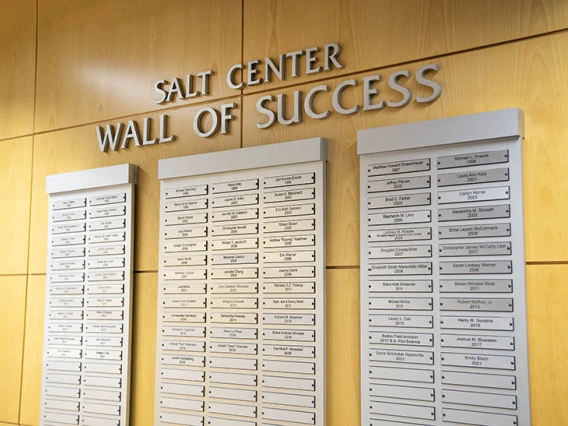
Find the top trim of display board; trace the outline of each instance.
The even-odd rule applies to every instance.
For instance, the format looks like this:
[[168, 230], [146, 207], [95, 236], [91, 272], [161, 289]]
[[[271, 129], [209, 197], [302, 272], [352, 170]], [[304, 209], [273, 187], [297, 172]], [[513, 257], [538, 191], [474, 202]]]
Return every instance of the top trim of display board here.
[[137, 184], [137, 166], [130, 164], [117, 165], [80, 171], [47, 176], [46, 181], [46, 193], [51, 194], [80, 190], [84, 190], [124, 184]]
[[242, 170], [318, 161], [327, 161], [327, 140], [322, 138], [313, 138], [296, 141], [231, 150], [159, 160], [158, 173], [159, 179], [167, 179]]
[[358, 131], [358, 154], [361, 155], [443, 145], [513, 137], [524, 137], [524, 114], [522, 110], [517, 108], [461, 116], [421, 122], [376, 128]]

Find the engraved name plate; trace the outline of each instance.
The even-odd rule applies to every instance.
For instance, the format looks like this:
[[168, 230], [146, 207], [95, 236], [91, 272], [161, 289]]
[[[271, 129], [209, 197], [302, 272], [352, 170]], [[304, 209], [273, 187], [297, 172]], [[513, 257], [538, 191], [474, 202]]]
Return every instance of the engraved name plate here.
[[94, 197], [89, 198], [89, 205], [92, 206], [112, 204], [121, 203], [126, 201], [126, 193], [116, 193], [112, 194]]
[[75, 222], [71, 223], [54, 224], [52, 227], [52, 234], [63, 234], [77, 232], [85, 232], [86, 226], [84, 222], [80, 222], [76, 223]]
[[302, 325], [315, 325], [315, 315], [307, 314], [290, 314], [278, 313], [276, 314], [264, 314], [262, 318], [263, 323], [272, 325], [276, 324], [283, 325], [281, 324]]
[[516, 367], [515, 356], [507, 356], [483, 354], [471, 353], [472, 354], [464, 353], [455, 353], [441, 352], [441, 365], [446, 366], [455, 366], [479, 368], [515, 370]]
[[471, 225], [443, 226], [439, 228], [439, 238], [442, 239], [465, 238], [500, 237], [506, 237], [511, 236], [511, 225], [508, 223], [502, 223], [500, 224], [485, 224]]
[[109, 233], [91, 233], [88, 239], [90, 243], [94, 244], [98, 243], [119, 242], [125, 241], [126, 234], [123, 232], [113, 232]]
[[391, 246], [369, 247], [369, 258], [372, 259], [405, 258], [428, 257], [432, 257], [432, 245], [406, 245], [404, 246]]
[[258, 314], [254, 313], [236, 313], [212, 312], [209, 316], [210, 322], [213, 323], [248, 324], [258, 324]]
[[474, 311], [497, 312], [513, 312], [513, 298], [477, 298], [473, 299], [469, 298], [440, 298], [440, 311]]
[[455, 173], [441, 174], [438, 175], [438, 187], [482, 183], [498, 182], [509, 181], [509, 168], [500, 168], [498, 169], [493, 169], [459, 172]]
[[430, 159], [426, 158], [427, 159], [407, 160], [395, 162], [373, 164], [369, 165], [367, 172], [369, 177], [393, 174], [414, 172], [421, 171], [426, 171], [430, 170]]
[[109, 220], [93, 221], [89, 221], [89, 230], [103, 230], [120, 229], [125, 228], [126, 224], [125, 219], [107, 219]]
[[207, 278], [207, 269], [168, 269], [163, 274], [164, 280], [202, 280]]
[[315, 331], [311, 330], [295, 330], [273, 329], [265, 329], [263, 333], [264, 339], [271, 340], [305, 341], [310, 342], [315, 342]]
[[265, 294], [280, 293], [315, 293], [315, 282], [264, 282], [263, 289]]
[[254, 249], [258, 248], [258, 238], [241, 238], [239, 239], [217, 240], [211, 242], [211, 249], [216, 251], [221, 250], [226, 250], [249, 249]]
[[268, 177], [264, 179], [264, 187], [267, 188], [279, 187], [296, 185], [300, 185], [311, 184], [315, 183], [315, 173], [305, 173], [301, 174], [296, 174], [280, 176], [272, 177]]
[[219, 193], [251, 190], [255, 190], [259, 188], [259, 183], [258, 179], [252, 179], [248, 180], [243, 180], [227, 182], [213, 184], [211, 190], [213, 194]]
[[211, 294], [245, 294], [258, 293], [258, 283], [213, 283], [209, 286]]
[[172, 256], [164, 257], [163, 262], [164, 266], [199, 266], [207, 264], [207, 255], [179, 255], [177, 256]]
[[187, 186], [176, 188], [169, 188], [164, 191], [166, 200], [167, 199], [185, 197], [200, 195], [207, 195], [208, 191], [208, 185], [198, 185], [196, 186]]
[[54, 213], [52, 217], [52, 221], [54, 222], [58, 222], [74, 220], [82, 220], [86, 218], [86, 211], [84, 210], [74, 210], [70, 211], [66, 211]]
[[368, 198], [368, 209], [377, 209], [397, 207], [401, 207], [422, 206], [431, 204], [431, 197], [430, 193], [415, 193], [417, 194], [392, 195], [377, 197], [372, 197]]
[[254, 278], [258, 278], [258, 268], [213, 268], [210, 273], [212, 279], [225, 279]]
[[239, 354], [256, 355], [258, 351], [257, 344], [250, 343], [218, 342], [210, 342], [210, 352], [217, 353], [230, 353]]
[[433, 288], [432, 280], [389, 280], [381, 281], [373, 280], [369, 282], [369, 292], [373, 293], [376, 292], [432, 292]]
[[265, 252], [263, 257], [264, 263], [276, 263], [299, 262], [311, 262], [315, 261], [315, 251], [311, 250], [301, 250], [299, 251], [273, 252]]
[[386, 310], [420, 310], [431, 311], [433, 308], [433, 298], [385, 298], [373, 297], [369, 299], [369, 309]]
[[81, 270], [85, 268], [85, 260], [63, 260], [55, 261], [55, 260], [51, 262], [51, 270], [55, 271], [58, 270]]
[[238, 195], [226, 197], [221, 197], [213, 198], [212, 203], [211, 202], [213, 208], [228, 207], [235, 206], [250, 205], [254, 205], [258, 204], [259, 200], [259, 194], [248, 194], [246, 195]]
[[512, 261], [491, 261], [462, 262], [440, 262], [439, 270], [441, 275], [456, 274], [512, 274]]
[[263, 354], [266, 356], [272, 355], [275, 356], [292, 357], [307, 358], [315, 358], [315, 346], [297, 346], [279, 345], [263, 344]]
[[201, 366], [201, 367], [205, 366], [205, 357], [201, 356], [183, 355], [171, 355], [163, 354], [161, 360], [162, 364], [167, 365], [173, 365], [196, 366]]
[[114, 257], [116, 258], [100, 259], [94, 259], [88, 261], [88, 267], [92, 269], [111, 268], [120, 268], [125, 266], [125, 257]]
[[485, 349], [504, 350], [511, 351], [515, 349], [515, 341], [514, 337], [510, 337], [481, 335], [464, 335], [442, 334], [440, 339], [442, 347], [467, 348]]
[[90, 272], [86, 275], [88, 275], [88, 281], [120, 281], [124, 279], [125, 275], [124, 271], [102, 271], [100, 272]]
[[207, 250], [207, 240], [192, 240], [185, 242], [164, 242], [164, 253], [175, 253], [192, 252], [203, 251]]
[[215, 254], [211, 255], [211, 264], [214, 265], [237, 264], [258, 264], [258, 253], [237, 253], [235, 254]]
[[315, 219], [305, 219], [303, 220], [286, 221], [272, 222], [266, 222], [263, 226], [264, 232], [270, 233], [275, 232], [289, 232], [298, 231], [315, 230]]
[[120, 245], [105, 246], [89, 248], [87, 253], [91, 256], [113, 255], [118, 254], [125, 254], [125, 245], [122, 244]]
[[205, 308], [207, 299], [203, 297], [185, 297], [181, 298], [163, 298], [163, 308]]
[[508, 218], [511, 216], [511, 209], [509, 204], [504, 204], [502, 205], [496, 205], [472, 207], [458, 207], [438, 210], [438, 220], [441, 222], [447, 221], [487, 219]]
[[434, 363], [434, 352], [420, 351], [392, 350], [388, 349], [378, 349], [374, 348], [369, 350], [369, 359], [372, 361], [393, 362], [414, 364], [433, 365]]
[[398, 212], [390, 213], [381, 213], [369, 214], [368, 219], [368, 225], [383, 225], [398, 224], [421, 223], [431, 223], [431, 210], [421, 210], [419, 211]]
[[203, 312], [200, 313], [196, 312], [184, 312], [170, 311], [168, 312], [164, 312], [162, 316], [162, 320], [167, 323], [168, 322], [194, 323], [205, 323], [206, 319], [205, 318], [206, 314]]
[[265, 203], [271, 203], [287, 201], [293, 201], [311, 199], [315, 198], [315, 188], [306, 188], [304, 189], [291, 189], [278, 191], [266, 192], [264, 194], [263, 199]]
[[268, 299], [264, 299], [263, 304], [266, 308], [271, 309], [295, 309], [302, 310], [306, 309], [310, 310], [315, 309], [315, 299], [311, 298], [298, 298], [274, 299], [270, 299], [266, 298]]
[[174, 201], [166, 202], [164, 206], [165, 212], [174, 212], [192, 210], [197, 210], [206, 209], [208, 206], [208, 199], [204, 198], [205, 199], [193, 199], [189, 199], [179, 200]]
[[255, 328], [233, 328], [211, 327], [210, 330], [210, 336], [213, 338], [220, 338], [243, 339], [252, 339], [256, 340], [258, 336], [258, 330]]
[[513, 291], [513, 281], [508, 279], [488, 279], [486, 280], [440, 280], [439, 284], [440, 292], [443, 293], [510, 293]]
[[439, 248], [440, 257], [465, 256], [497, 255], [511, 255], [511, 242], [485, 242], [483, 243], [453, 244], [441, 244]]
[[51, 252], [51, 257], [54, 258], [81, 257], [85, 257], [85, 248], [83, 247], [78, 247], [76, 248], [62, 248], [52, 249]]
[[118, 216], [122, 216], [126, 214], [126, 206], [118, 206], [116, 207], [110, 207], [94, 208], [90, 210], [88, 215], [90, 219], [106, 217]]
[[210, 303], [211, 308], [223, 309], [254, 309], [258, 308], [258, 298], [211, 298]]
[[168, 214], [164, 220], [165, 225], [168, 226], [183, 225], [204, 223], [208, 223], [208, 213], [202, 213], [196, 212], [194, 213], [186, 213]]
[[315, 244], [315, 235], [299, 235], [297, 236], [291, 236], [265, 237], [263, 240], [263, 246], [266, 248], [289, 247], [293, 247], [312, 246]]
[[481, 317], [459, 316], [442, 316], [440, 322], [442, 329], [492, 330], [513, 331], [514, 329], [514, 320], [510, 317]]
[[433, 328], [433, 317], [425, 315], [369, 315], [369, 325], [375, 327], [390, 327], [413, 328]]
[[393, 275], [432, 275], [432, 263], [426, 262], [422, 262], [420, 263], [380, 263], [370, 264], [368, 270], [370, 276]]
[[311, 266], [302, 266], [300, 267], [270, 267], [264, 268], [263, 274], [264, 278], [310, 278], [315, 277], [315, 267]]
[[75, 245], [84, 244], [85, 242], [85, 235], [67, 235], [63, 236], [53, 236], [52, 239], [52, 246], [56, 247], [57, 246]]
[[386, 229], [370, 230], [368, 234], [369, 243], [376, 242], [412, 241], [425, 240], [431, 240], [432, 236], [432, 228], [428, 227], [422, 228], [402, 228]]
[[52, 204], [53, 211], [54, 210], [60, 210], [81, 207], [86, 207], [86, 198], [74, 198], [76, 199], [71, 199], [55, 201]]
[[248, 224], [232, 225], [217, 225], [211, 227], [211, 234], [214, 236], [239, 235], [246, 234], [258, 234], [258, 224], [252, 223], [246, 223]]
[[433, 346], [433, 334], [427, 333], [397, 333], [373, 331], [369, 333], [369, 341], [371, 344], [394, 345], [419, 346]]
[[442, 169], [475, 166], [490, 164], [508, 163], [509, 159], [509, 150], [498, 150], [496, 151], [487, 151], [483, 152], [462, 154], [438, 157], [437, 160], [437, 168]]
[[257, 207], [252, 209], [227, 210], [225, 211], [215, 211], [212, 215], [212, 222], [230, 221], [239, 220], [253, 219], [257, 219], [259, 211]]
[[476, 202], [494, 200], [505, 200], [510, 198], [510, 186], [505, 186], [503, 187], [495, 187], [449, 191], [442, 191], [438, 192], [438, 204], [467, 202]]
[[369, 193], [392, 191], [401, 190], [415, 189], [430, 188], [431, 184], [430, 176], [419, 176], [417, 177], [401, 177], [388, 179], [369, 181], [367, 188]]
[[277, 217], [292, 216], [313, 215], [315, 212], [315, 204], [296, 204], [292, 205], [288, 205], [272, 207], [268, 207], [263, 210], [264, 218], [272, 218]]
[[162, 334], [165, 336], [177, 336], [198, 337], [205, 337], [205, 327], [197, 327], [175, 326], [166, 326], [162, 328]]
[[169, 240], [167, 239], [190, 238], [203, 237], [207, 236], [207, 232], [208, 228], [205, 226], [200, 226], [198, 227], [174, 227], [167, 229], [164, 233], [164, 239]]

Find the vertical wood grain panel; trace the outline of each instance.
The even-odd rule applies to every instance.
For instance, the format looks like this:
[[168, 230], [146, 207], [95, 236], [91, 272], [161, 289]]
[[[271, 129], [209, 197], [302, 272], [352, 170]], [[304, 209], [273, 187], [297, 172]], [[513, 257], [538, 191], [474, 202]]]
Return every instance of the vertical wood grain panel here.
[[20, 423], [24, 425], [38, 426], [40, 418], [41, 388], [43, 373], [42, 368], [43, 358], [44, 317], [45, 309], [46, 275], [28, 276], [27, 300], [23, 367], [22, 382], [22, 397], [20, 403]]
[[0, 421], [19, 423], [19, 406], [23, 351], [24, 327], [26, 284], [26, 276], [0, 276], [0, 340], [3, 344], [0, 353], [0, 399]]
[[[135, 114], [162, 108], [153, 101], [159, 97], [154, 91], [154, 82], [164, 79], [170, 81], [176, 76], [185, 81], [185, 76], [212, 69], [219, 73], [211, 78], [210, 96], [194, 98], [203, 101], [239, 94], [225, 85], [224, 72], [241, 59], [241, 0], [210, 0], [206, 2], [179, 0], [163, 2], [152, 0], [94, 0], [78, 2], [59, 0], [39, 0], [38, 54], [36, 131], [43, 131]], [[183, 100], [175, 102], [175, 106], [181, 106], [194, 101]]]
[[27, 273], [29, 227], [31, 180], [32, 158], [32, 137], [27, 137], [3, 141], [0, 141], [0, 192], [2, 199], [2, 207], [0, 211], [0, 234], [2, 238], [2, 244], [0, 244], [0, 274], [23, 274]]
[[[30, 252], [30, 272], [35, 273], [45, 273], [47, 253], [47, 226], [48, 198], [45, 192], [45, 179], [48, 175], [125, 163], [138, 164], [138, 184], [136, 189], [135, 242], [135, 270], [157, 270], [158, 254], [159, 202], [158, 159], [167, 158], [236, 148], [240, 148], [240, 112], [238, 107], [231, 112], [236, 118], [231, 124], [231, 134], [214, 136], [206, 139], [196, 136], [192, 127], [193, 119], [199, 107], [194, 106], [168, 111], [169, 118], [168, 125], [169, 133], [179, 137], [173, 142], [118, 150], [101, 153], [97, 141], [94, 124], [66, 130], [38, 135], [35, 140], [32, 197], [31, 243]], [[157, 136], [158, 114], [152, 114], [154, 128], [152, 137]], [[210, 106], [220, 110], [220, 103], [211, 103]], [[137, 121], [142, 126], [142, 117], [129, 117]], [[204, 119], [203, 125], [206, 129], [209, 123]], [[238, 102], [236, 98], [223, 103]]]
[[[244, 61], [270, 57], [278, 60], [278, 55], [315, 46], [323, 47], [327, 43], [338, 43], [344, 48], [339, 58], [345, 68], [306, 76], [304, 58], [300, 61], [301, 78], [291, 78], [291, 65], [287, 69], [288, 79], [285, 84], [291, 84], [380, 67], [502, 42], [568, 27], [568, 4], [560, 0], [430, 0], [423, 1], [409, 0], [390, 1], [386, 0], [245, 0], [244, 17]], [[263, 90], [283, 84], [279, 80], [268, 84], [250, 86], [245, 92]]]
[[30, 134], [33, 132], [34, 107], [34, 87], [36, 59], [36, 0], [13, 1], [3, 0], [0, 3], [0, 79], [3, 88], [0, 92], [0, 139]]

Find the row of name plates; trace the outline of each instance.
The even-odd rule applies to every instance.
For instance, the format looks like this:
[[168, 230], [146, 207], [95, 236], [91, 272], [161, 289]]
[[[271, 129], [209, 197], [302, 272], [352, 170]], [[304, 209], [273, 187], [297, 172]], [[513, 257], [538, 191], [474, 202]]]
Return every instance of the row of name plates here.
[[155, 425], [223, 426], [286, 425], [323, 425], [325, 413], [325, 329], [324, 190], [324, 163], [321, 161], [241, 171], [161, 180], [161, 244], [160, 251], [157, 367], [155, 407]]
[[128, 397], [131, 272], [132, 184], [79, 192], [54, 194], [50, 196], [47, 290], [41, 425], [123, 426], [127, 426], [128, 410]]
[[531, 421], [523, 416], [528, 400], [526, 357], [524, 274], [520, 172], [520, 141], [474, 143], [422, 149], [418, 155], [412, 150], [365, 155], [361, 156], [362, 192], [362, 266], [362, 321], [364, 325], [362, 357], [364, 424], [376, 426], [464, 424], [490, 426], [516, 426]]

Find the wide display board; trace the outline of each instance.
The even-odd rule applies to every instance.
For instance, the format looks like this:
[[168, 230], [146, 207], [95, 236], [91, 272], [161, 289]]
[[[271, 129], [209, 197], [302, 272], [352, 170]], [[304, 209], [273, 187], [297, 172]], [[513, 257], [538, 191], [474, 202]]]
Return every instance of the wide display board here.
[[442, 425], [530, 426], [530, 405], [528, 375], [521, 145], [523, 137], [523, 111], [512, 109], [405, 125], [358, 131], [361, 179], [361, 355], [362, 424], [374, 426]]
[[129, 421], [129, 396], [131, 313], [134, 186], [136, 182], [136, 166], [122, 165], [49, 176], [45, 185], [49, 196], [48, 250], [42, 393], [40, 425], [128, 426]]
[[320, 138], [164, 160], [159, 162], [159, 176], [161, 180], [160, 244], [155, 417], [155, 425], [230, 426], [325, 425], [325, 216], [326, 142]]

